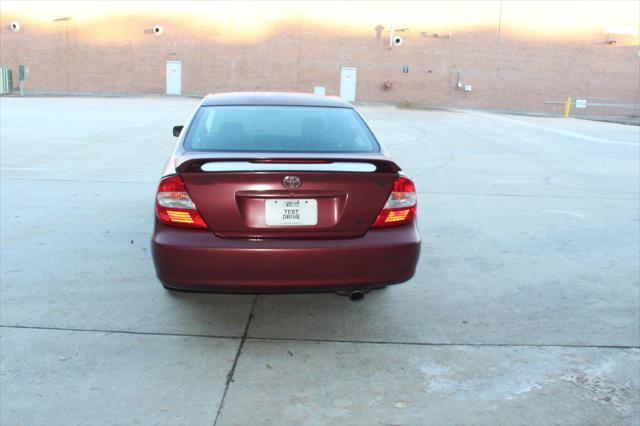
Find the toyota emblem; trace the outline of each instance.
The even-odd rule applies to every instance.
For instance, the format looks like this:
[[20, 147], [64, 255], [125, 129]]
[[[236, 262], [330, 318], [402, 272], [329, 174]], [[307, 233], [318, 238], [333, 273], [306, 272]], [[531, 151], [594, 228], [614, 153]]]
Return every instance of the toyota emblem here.
[[295, 176], [285, 176], [283, 180], [283, 186], [286, 188], [292, 189], [297, 188], [301, 186], [301, 180], [299, 177]]

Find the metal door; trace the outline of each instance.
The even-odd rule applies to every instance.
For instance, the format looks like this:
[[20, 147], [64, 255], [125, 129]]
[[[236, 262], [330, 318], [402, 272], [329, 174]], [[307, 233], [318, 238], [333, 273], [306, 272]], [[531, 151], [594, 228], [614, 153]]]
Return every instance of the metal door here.
[[167, 61], [166, 70], [166, 95], [181, 95], [181, 75], [182, 61]]
[[356, 100], [356, 90], [357, 68], [347, 67], [342, 67], [340, 77], [340, 97], [348, 102], [352, 102]]

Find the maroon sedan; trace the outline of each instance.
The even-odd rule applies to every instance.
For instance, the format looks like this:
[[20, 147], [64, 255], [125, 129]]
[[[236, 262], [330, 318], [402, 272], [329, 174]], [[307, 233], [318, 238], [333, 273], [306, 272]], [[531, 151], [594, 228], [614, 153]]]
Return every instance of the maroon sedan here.
[[417, 195], [414, 184], [391, 158], [352, 105], [337, 98], [297, 94], [255, 93], [211, 94], [203, 100], [185, 126], [174, 128], [174, 134], [179, 137], [173, 153], [167, 164], [156, 195], [156, 219], [152, 242], [153, 257], [158, 277], [166, 288], [199, 291], [252, 292], [345, 291], [357, 299], [365, 290], [408, 281], [414, 274], [420, 251], [420, 238], [416, 222]]

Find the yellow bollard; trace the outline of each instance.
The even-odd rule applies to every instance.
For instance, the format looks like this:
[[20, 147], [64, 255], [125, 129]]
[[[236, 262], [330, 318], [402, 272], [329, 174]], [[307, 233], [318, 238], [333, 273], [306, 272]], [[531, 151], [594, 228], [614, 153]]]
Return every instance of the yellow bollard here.
[[565, 109], [564, 118], [568, 118], [570, 113], [571, 108], [572, 98], [570, 97], [569, 96], [565, 105]]

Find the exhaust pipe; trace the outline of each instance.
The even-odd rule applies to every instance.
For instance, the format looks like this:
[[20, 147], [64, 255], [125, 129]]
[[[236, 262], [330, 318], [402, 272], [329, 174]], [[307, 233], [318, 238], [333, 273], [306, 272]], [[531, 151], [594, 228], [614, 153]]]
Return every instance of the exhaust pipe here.
[[350, 301], [355, 302], [363, 300], [366, 294], [372, 290], [369, 289], [366, 289], [362, 290], [340, 290], [333, 293], [339, 296], [348, 297]]
[[361, 291], [356, 290], [349, 293], [348, 297], [350, 301], [355, 302], [363, 300], [366, 294]]

